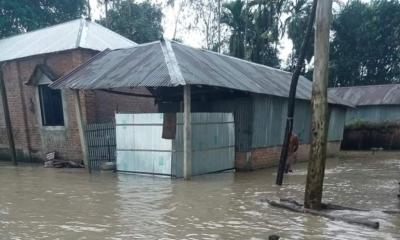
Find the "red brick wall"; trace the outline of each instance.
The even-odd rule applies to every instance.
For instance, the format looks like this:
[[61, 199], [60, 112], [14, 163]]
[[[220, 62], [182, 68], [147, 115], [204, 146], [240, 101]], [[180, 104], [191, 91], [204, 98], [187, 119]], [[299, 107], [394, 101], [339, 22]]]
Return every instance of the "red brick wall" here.
[[[275, 147], [255, 148], [248, 152], [236, 152], [235, 159], [235, 169], [245, 171], [277, 166], [280, 157], [281, 149], [280, 145]], [[308, 160], [309, 152], [309, 144], [301, 144], [297, 153], [297, 158], [299, 162]], [[328, 156], [331, 156], [340, 151], [340, 142], [329, 142], [327, 151]]]
[[[79, 49], [74, 50], [31, 57], [7, 62], [3, 69], [8, 101], [16, 146], [17, 149], [22, 151], [26, 158], [43, 158], [45, 153], [49, 151], [56, 151], [59, 158], [74, 160], [81, 160], [81, 149], [79, 137], [79, 132], [77, 127], [73, 93], [71, 90], [63, 90], [63, 102], [65, 113], [65, 128], [56, 130], [43, 127], [41, 123], [40, 108], [37, 99], [37, 87], [25, 85], [38, 64], [45, 64], [57, 74], [61, 76], [70, 71], [94, 55], [94, 51]], [[115, 110], [117, 108], [124, 111], [137, 112], [155, 111], [154, 103], [152, 99], [141, 99], [137, 102], [137, 98], [93, 91], [87, 91], [80, 94], [84, 119], [87, 123], [109, 121], [113, 119]], [[5, 128], [4, 118], [0, 117], [0, 148], [8, 148]], [[4, 116], [2, 107], [0, 107], [0, 116]]]
[[[38, 64], [45, 64], [51, 68], [56, 74], [61, 76], [92, 56], [93, 51], [77, 50], [70, 51], [31, 57], [7, 62], [4, 68], [4, 77], [8, 98], [11, 119], [15, 141], [17, 149], [22, 150], [26, 158], [41, 158], [48, 151], [56, 151], [59, 157], [70, 159], [77, 160], [81, 157], [81, 152], [78, 133], [77, 129], [75, 111], [73, 103], [73, 95], [67, 90], [63, 92], [66, 114], [66, 125], [64, 129], [58, 130], [49, 130], [49, 128], [42, 127], [41, 122], [40, 109], [37, 99], [37, 87], [24, 85], [29, 79]], [[0, 123], [1, 132], [5, 132], [4, 118], [1, 118]], [[2, 138], [0, 142], [3, 147], [7, 147], [7, 140]]]
[[[87, 103], [90, 105], [91, 113], [92, 114], [88, 119], [89, 124], [94, 122], [99, 123], [114, 121], [114, 116], [116, 112], [125, 113], [144, 113], [157, 112], [158, 110], [156, 106], [153, 98], [148, 98], [129, 96], [120, 95], [109, 93], [102, 91], [91, 91], [90, 95], [91, 101]], [[150, 95], [150, 92], [145, 88], [139, 88], [127, 90], [125, 89], [121, 91], [139, 94], [143, 94]]]

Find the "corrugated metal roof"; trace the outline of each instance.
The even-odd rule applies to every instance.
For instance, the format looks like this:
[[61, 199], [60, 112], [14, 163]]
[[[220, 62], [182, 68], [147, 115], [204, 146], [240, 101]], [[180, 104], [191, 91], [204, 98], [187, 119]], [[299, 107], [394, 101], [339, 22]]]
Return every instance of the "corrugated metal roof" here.
[[356, 106], [377, 105], [387, 105], [400, 104], [400, 84], [389, 84], [385, 85], [375, 85], [361, 86], [349, 87], [329, 88], [329, 93], [334, 94], [340, 98], [349, 102]]
[[33, 31], [6, 38], [0, 40], [0, 62], [10, 60], [36, 55], [61, 51], [79, 48], [83, 48], [101, 51], [108, 48], [111, 49], [127, 48], [137, 45], [136, 43], [90, 20], [80, 19], [75, 20], [56, 25]]
[[[288, 97], [291, 79], [291, 73], [214, 52], [193, 48], [175, 42], [163, 41], [158, 41], [152, 43], [139, 45], [132, 48], [111, 51], [100, 54], [86, 64], [82, 65], [70, 73], [55, 82], [51, 87], [58, 88], [89, 89], [101, 89], [142, 86], [147, 87], [174, 86], [183, 85], [203, 85], [223, 87], [249, 92], [265, 94], [282, 97]], [[309, 100], [311, 96], [312, 82], [301, 76], [298, 83], [297, 98]], [[345, 105], [351, 105], [334, 96], [329, 96], [329, 103]]]

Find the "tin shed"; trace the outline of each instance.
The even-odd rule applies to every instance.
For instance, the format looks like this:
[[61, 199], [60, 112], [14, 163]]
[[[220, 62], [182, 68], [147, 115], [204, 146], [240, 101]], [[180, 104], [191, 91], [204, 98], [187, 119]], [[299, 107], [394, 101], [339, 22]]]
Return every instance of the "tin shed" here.
[[[152, 94], [144, 97], [154, 97], [160, 112], [183, 112], [183, 150], [184, 167], [183, 174], [190, 177], [190, 161], [195, 151], [190, 150], [192, 142], [196, 141], [197, 136], [194, 131], [192, 139], [191, 113], [220, 113], [233, 113], [235, 125], [235, 168], [241, 170], [272, 166], [278, 161], [283, 132], [283, 124], [285, 117], [287, 100], [292, 74], [281, 70], [243, 60], [210, 51], [192, 48], [179, 43], [161, 40], [156, 42], [140, 45], [127, 49], [104, 51], [52, 84], [52, 88], [89, 89], [97, 89], [118, 94], [129, 94], [124, 89], [139, 87], [147, 87]], [[298, 109], [296, 110], [295, 131], [300, 133], [304, 143], [300, 148], [302, 159], [307, 159], [308, 151], [310, 116], [311, 81], [301, 76], [299, 80], [296, 97]], [[352, 105], [329, 93], [328, 98], [331, 108], [331, 129], [330, 138], [334, 147], [334, 152], [338, 150], [342, 134], [345, 108]]]
[[396, 122], [400, 121], [400, 84], [388, 84], [386, 85], [372, 85], [362, 86], [346, 87], [330, 88], [329, 92], [353, 104], [356, 108], [349, 109], [347, 112], [346, 121], [346, 125], [349, 125], [358, 122], [380, 123], [387, 122]]
[[385, 85], [374, 85], [347, 87], [330, 88], [329, 92], [353, 104], [356, 108], [351, 108], [347, 110], [345, 122], [346, 127], [342, 147], [345, 149], [369, 149], [373, 148], [394, 149], [400, 149], [400, 84], [389, 84]]

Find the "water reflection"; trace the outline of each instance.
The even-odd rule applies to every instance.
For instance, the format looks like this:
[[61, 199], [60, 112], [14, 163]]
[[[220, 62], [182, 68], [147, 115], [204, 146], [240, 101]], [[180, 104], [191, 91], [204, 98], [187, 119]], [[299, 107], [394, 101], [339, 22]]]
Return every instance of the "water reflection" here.
[[[174, 179], [124, 174], [101, 173], [88, 176], [83, 170], [69, 169], [44, 169], [38, 166], [14, 166], [0, 165], [0, 180], [2, 184], [0, 191], [0, 239], [265, 239], [271, 234], [277, 234], [287, 239], [393, 239], [400, 238], [400, 215], [389, 215], [378, 212], [364, 212], [359, 215], [381, 222], [381, 229], [377, 231], [341, 222], [335, 222], [318, 217], [293, 213], [270, 207], [258, 200], [267, 197], [272, 198], [289, 197], [301, 200], [303, 196], [306, 171], [306, 164], [296, 165], [295, 173], [287, 177], [282, 187], [275, 186], [275, 169], [270, 169], [245, 173], [228, 173], [200, 176], [189, 182]], [[326, 173], [324, 200], [354, 207], [377, 209], [386, 209], [400, 208], [396, 197], [400, 166], [400, 160], [375, 161], [362, 159], [347, 161], [340, 159], [330, 159]], [[355, 214], [344, 210], [341, 214]]]

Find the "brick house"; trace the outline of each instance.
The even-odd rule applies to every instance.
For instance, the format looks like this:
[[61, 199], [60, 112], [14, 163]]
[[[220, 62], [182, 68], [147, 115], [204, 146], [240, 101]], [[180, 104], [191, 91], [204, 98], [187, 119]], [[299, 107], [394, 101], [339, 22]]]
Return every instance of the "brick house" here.
[[[51, 90], [48, 85], [61, 76], [83, 63], [102, 50], [132, 47], [135, 43], [96, 23], [83, 19], [79, 19], [68, 22], [7, 38], [0, 40], [0, 64], [2, 68], [16, 147], [19, 160], [23, 159], [29, 161], [43, 158], [46, 152], [55, 151], [60, 158], [72, 160], [82, 160], [81, 148], [72, 92], [68, 90]], [[110, 93], [98, 91], [83, 91], [80, 96], [83, 112], [84, 122], [92, 123], [112, 121], [115, 111], [136, 112], [153, 112], [157, 109], [152, 99], [127, 96], [117, 96]], [[0, 108], [0, 159], [6, 158], [8, 146], [3, 108]], [[148, 91], [145, 89], [137, 90], [142, 93]]]

